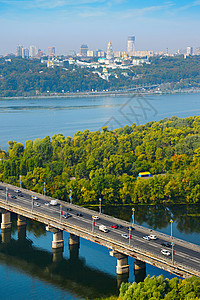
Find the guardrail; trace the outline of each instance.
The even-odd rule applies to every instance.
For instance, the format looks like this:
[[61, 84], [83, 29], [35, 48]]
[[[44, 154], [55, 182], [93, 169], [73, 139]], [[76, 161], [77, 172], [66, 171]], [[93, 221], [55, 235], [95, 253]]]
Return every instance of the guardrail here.
[[173, 264], [171, 260], [160, 255], [151, 250], [146, 251], [146, 249], [142, 247], [138, 247], [133, 245], [128, 245], [119, 241], [116, 242], [112, 237], [103, 235], [101, 232], [95, 233], [84, 228], [84, 229], [75, 225], [70, 224], [66, 219], [64, 224], [62, 221], [61, 223], [60, 218], [56, 218], [42, 213], [37, 211], [37, 212], [31, 210], [31, 212], [17, 204], [10, 203], [0, 199], [0, 204], [1, 208], [14, 212], [29, 218], [34, 219], [47, 225], [57, 228], [61, 230], [65, 230], [71, 233], [75, 234], [79, 236], [87, 239], [93, 242], [97, 242], [107, 247], [130, 256], [136, 257], [148, 263], [153, 264], [157, 263], [157, 266], [162, 268], [166, 270], [166, 269], [170, 268], [170, 272], [175, 272], [176, 274], [175, 269], [183, 273], [187, 274], [200, 276], [199, 270], [174, 262]]

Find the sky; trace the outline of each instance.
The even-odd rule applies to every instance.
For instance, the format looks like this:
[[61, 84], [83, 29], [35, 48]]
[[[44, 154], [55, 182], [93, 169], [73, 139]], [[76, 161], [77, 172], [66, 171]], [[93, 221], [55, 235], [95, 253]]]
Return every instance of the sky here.
[[189, 1], [183, 0], [166, 1], [158, 0], [111, 0], [107, 1], [103, 0], [0, 0], [0, 54], [11, 53], [15, 53], [17, 44], [22, 44], [25, 48], [34, 45], [47, 52], [48, 46], [55, 46], [57, 54], [66, 54], [73, 50], [78, 51], [81, 44], [87, 44], [90, 50], [94, 50], [99, 49], [106, 50], [109, 40], [112, 42], [113, 50], [126, 50], [128, 36], [133, 35], [136, 37], [136, 50], [144, 50], [165, 51], [167, 47], [170, 53], [188, 46], [200, 47], [200, 0]]

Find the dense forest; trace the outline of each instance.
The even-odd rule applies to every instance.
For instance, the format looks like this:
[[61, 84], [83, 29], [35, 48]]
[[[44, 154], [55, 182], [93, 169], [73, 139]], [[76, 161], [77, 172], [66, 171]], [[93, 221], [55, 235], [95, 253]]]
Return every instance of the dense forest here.
[[156, 300], [164, 299], [167, 300], [196, 300], [200, 299], [200, 279], [196, 277], [191, 277], [183, 280], [176, 278], [170, 279], [165, 279], [162, 275], [155, 278], [155, 276], [151, 277], [148, 275], [144, 281], [139, 283], [134, 282], [133, 284], [127, 283], [122, 283], [120, 290], [120, 299], [123, 300], [149, 300], [147, 299]]
[[[169, 119], [166, 118], [158, 122], [150, 122], [144, 125], [135, 125], [119, 128], [112, 131], [105, 127], [100, 131], [91, 132], [87, 129], [83, 132], [78, 132], [72, 137], [65, 137], [61, 134], [54, 135], [51, 139], [48, 135], [43, 139], [28, 140], [24, 145], [15, 141], [9, 141], [9, 148], [7, 152], [0, 150], [0, 180], [14, 184], [19, 185], [19, 176], [22, 175], [22, 186], [42, 193], [44, 181], [46, 185], [46, 190], [48, 195], [68, 201], [71, 189], [73, 202], [80, 205], [97, 204], [100, 197], [104, 204], [136, 204], [200, 203], [200, 115], [183, 119], [173, 117]], [[153, 176], [148, 179], [137, 178], [140, 171], [149, 171]]]
[[21, 96], [33, 96], [48, 95], [57, 93], [60, 94], [64, 93], [79, 92], [102, 91], [106, 90], [111, 91], [132, 88], [140, 86], [158, 84], [156, 85], [166, 84], [165, 89], [170, 90], [180, 88], [200, 87], [200, 56], [187, 57], [185, 60], [182, 55], [177, 57], [156, 57], [150, 59], [151, 64], [144, 64], [141, 66], [135, 66], [125, 70], [121, 69], [109, 70], [109, 80], [107, 81], [98, 76], [94, 71], [102, 72], [102, 66], [98, 69], [89, 69], [74, 65], [69, 65], [68, 61], [64, 61], [63, 67], [47, 68], [46, 64], [42, 64], [39, 59], [22, 59], [14, 57], [10, 58], [0, 58], [0, 96], [8, 97]]

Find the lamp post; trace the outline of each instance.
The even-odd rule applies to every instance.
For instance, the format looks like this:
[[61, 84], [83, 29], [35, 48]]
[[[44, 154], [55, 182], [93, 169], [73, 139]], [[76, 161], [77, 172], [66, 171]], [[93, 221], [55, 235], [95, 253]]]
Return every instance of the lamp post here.
[[170, 220], [171, 226], [171, 241], [173, 238], [173, 233], [172, 228], [173, 220], [172, 219]]
[[31, 195], [32, 199], [32, 210], [33, 212], [34, 203], [33, 199], [33, 195]]
[[69, 201], [72, 205], [72, 190], [70, 189]]
[[134, 217], [135, 208], [132, 208], [132, 226], [134, 226], [134, 222], [135, 220], [134, 219], [135, 215]]
[[101, 201], [102, 201], [100, 197], [99, 199], [99, 214], [101, 214]]
[[130, 242], [132, 238], [131, 232], [132, 228], [130, 226], [129, 228], [129, 245], [130, 247]]
[[19, 179], [20, 186], [20, 190], [22, 186], [21, 178], [21, 174], [20, 177], [20, 181]]
[[171, 243], [172, 247], [172, 264], [174, 264], [174, 250], [173, 246], [174, 248], [174, 243], [173, 242]]
[[94, 233], [95, 223], [95, 221], [92, 216], [92, 233]]
[[60, 205], [60, 223], [62, 219], [62, 213], [63, 215], [62, 209], [62, 205]]
[[45, 196], [45, 187], [46, 183], [44, 181], [43, 193], [44, 191], [44, 198]]
[[6, 203], [8, 199], [8, 188], [6, 186]]

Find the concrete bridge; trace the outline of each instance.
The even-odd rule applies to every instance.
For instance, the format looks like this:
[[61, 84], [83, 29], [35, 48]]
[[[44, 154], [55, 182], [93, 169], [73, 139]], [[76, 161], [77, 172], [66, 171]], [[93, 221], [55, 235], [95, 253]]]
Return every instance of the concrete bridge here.
[[[55, 206], [46, 206], [53, 198], [48, 197], [21, 188], [22, 197], [15, 191], [20, 188], [0, 182], [0, 205], [2, 216], [1, 230], [2, 232], [2, 240], [6, 238], [6, 233], [9, 233], [12, 225], [11, 220], [11, 212], [18, 214], [17, 226], [22, 228], [26, 226], [26, 218], [36, 220], [46, 225], [46, 230], [53, 232], [52, 248], [54, 253], [62, 251], [64, 246], [63, 231], [70, 232], [69, 245], [72, 247], [80, 244], [80, 237], [102, 245], [110, 249], [110, 255], [117, 258], [116, 274], [120, 277], [127, 277], [129, 273], [128, 257], [135, 257], [135, 262], [134, 267], [135, 275], [143, 270], [145, 274], [146, 263], [150, 264], [185, 278], [193, 275], [200, 276], [200, 246], [195, 245], [146, 228], [103, 214], [58, 200], [57, 201], [59, 205]], [[175, 255], [170, 248], [166, 248], [170, 252], [170, 256], [165, 256], [161, 253], [161, 249], [165, 248], [161, 244], [164, 242], [174, 243]], [[158, 240], [145, 240], [143, 237], [150, 234], [157, 235]], [[109, 228], [109, 232], [103, 232], [98, 229], [101, 224]], [[71, 217], [64, 219], [62, 212], [71, 214]], [[118, 229], [110, 228], [114, 224], [119, 224]], [[93, 217], [95, 214], [99, 219], [94, 221]], [[38, 205], [37, 207], [33, 197], [39, 198], [36, 201]], [[127, 231], [127, 227], [132, 228]]]

